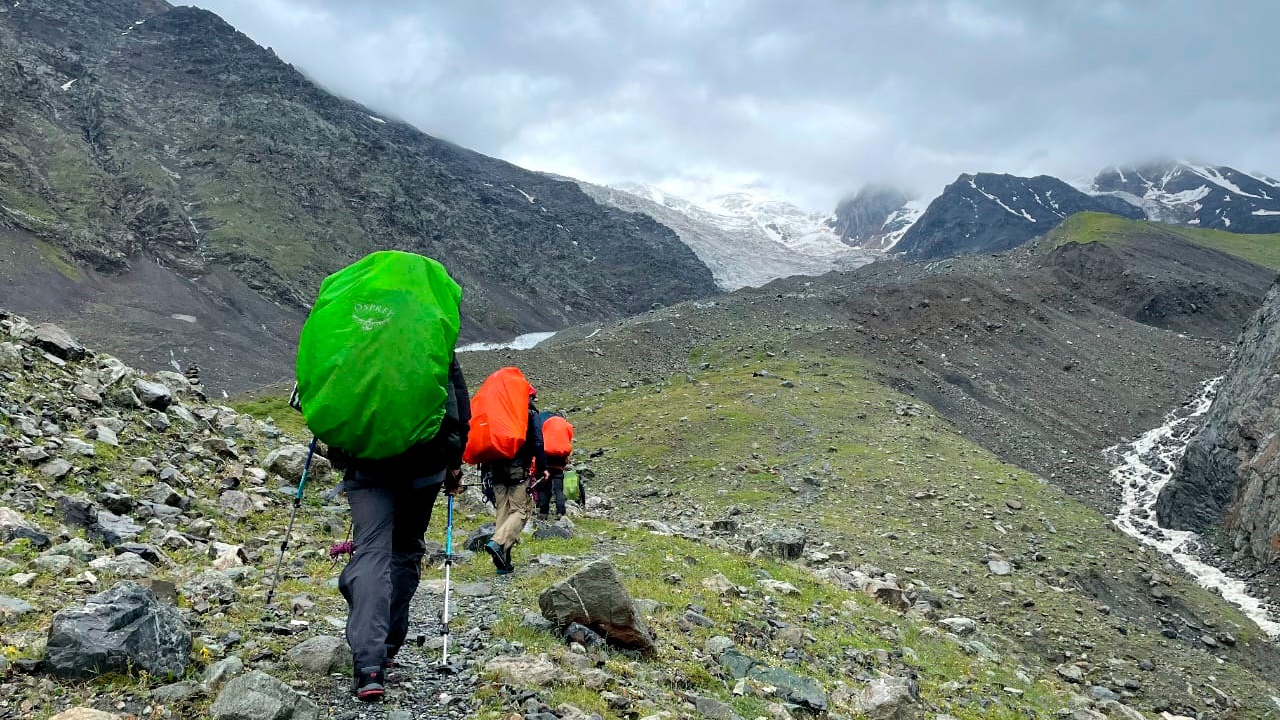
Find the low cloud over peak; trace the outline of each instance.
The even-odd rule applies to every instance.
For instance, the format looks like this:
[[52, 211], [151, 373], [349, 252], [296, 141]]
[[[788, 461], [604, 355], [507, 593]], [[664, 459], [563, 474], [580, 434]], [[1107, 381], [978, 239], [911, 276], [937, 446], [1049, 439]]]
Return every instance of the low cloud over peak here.
[[1280, 26], [1280, 4], [1262, 0], [1217, 4], [1114, 0], [1098, 3], [938, 0], [770, 2], [660, 0], [421, 3], [403, 0], [197, 0], [331, 89], [414, 124], [426, 132], [529, 167], [601, 182], [633, 180], [707, 196], [744, 184], [764, 185], [811, 208], [827, 209], [866, 182], [886, 182], [928, 195], [962, 172], [1050, 173], [1074, 182], [1108, 165], [1157, 156], [1187, 156], [1280, 175], [1280, 75], [1274, 71], [1274, 29]]

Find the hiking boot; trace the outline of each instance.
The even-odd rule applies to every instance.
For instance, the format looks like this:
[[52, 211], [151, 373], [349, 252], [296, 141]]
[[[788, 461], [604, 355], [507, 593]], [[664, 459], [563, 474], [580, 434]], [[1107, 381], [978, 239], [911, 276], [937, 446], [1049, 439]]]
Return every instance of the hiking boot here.
[[490, 556], [499, 575], [510, 573], [512, 569], [509, 552], [495, 542], [491, 540], [483, 546], [485, 550]]
[[544, 523], [548, 522], [549, 518], [549, 513], [539, 513], [537, 518], [539, 522], [543, 522]]
[[385, 694], [385, 674], [382, 668], [377, 666], [363, 668], [355, 673], [354, 692], [359, 700], [367, 702], [380, 702]]

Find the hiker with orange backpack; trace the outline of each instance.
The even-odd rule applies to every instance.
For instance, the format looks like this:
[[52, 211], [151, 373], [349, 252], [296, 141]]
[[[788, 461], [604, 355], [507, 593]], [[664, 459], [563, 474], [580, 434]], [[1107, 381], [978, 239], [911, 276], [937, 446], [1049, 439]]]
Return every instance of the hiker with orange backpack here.
[[565, 468], [572, 450], [573, 427], [562, 414], [554, 412], [541, 412], [539, 418], [547, 464], [548, 478], [534, 485], [534, 494], [538, 511], [538, 519], [544, 522], [548, 521], [551, 501], [554, 497], [557, 514], [557, 521], [566, 515], [565, 477]]
[[499, 575], [510, 574], [514, 568], [511, 552], [532, 512], [530, 480], [533, 467], [538, 468], [538, 481], [550, 476], [535, 404], [536, 392], [518, 368], [506, 367], [496, 371], [485, 380], [471, 402], [471, 425], [463, 460], [478, 467], [482, 476], [492, 487], [496, 515], [494, 537], [483, 547], [491, 558]]

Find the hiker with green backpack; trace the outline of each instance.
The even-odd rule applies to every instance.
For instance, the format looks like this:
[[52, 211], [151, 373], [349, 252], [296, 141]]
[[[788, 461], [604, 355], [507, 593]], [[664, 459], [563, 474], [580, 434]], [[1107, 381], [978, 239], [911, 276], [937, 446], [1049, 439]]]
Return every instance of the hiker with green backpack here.
[[424, 536], [440, 489], [451, 496], [461, 491], [462, 450], [466, 447], [471, 413], [465, 379], [454, 355], [460, 324], [461, 289], [436, 260], [400, 251], [376, 252], [326, 278], [300, 336], [297, 364], [298, 398], [304, 418], [314, 435], [329, 446], [331, 458], [346, 467], [344, 486], [353, 521], [354, 553], [339, 577], [339, 588], [350, 608], [345, 632], [354, 657], [354, 693], [364, 701], [380, 701], [386, 690], [386, 670], [407, 637], [410, 602], [418, 586], [425, 547]]

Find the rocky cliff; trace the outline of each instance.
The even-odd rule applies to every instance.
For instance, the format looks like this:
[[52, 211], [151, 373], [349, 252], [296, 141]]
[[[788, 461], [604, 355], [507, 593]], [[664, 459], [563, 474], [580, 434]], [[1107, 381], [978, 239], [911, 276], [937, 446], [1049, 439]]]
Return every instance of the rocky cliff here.
[[[171, 350], [209, 368], [233, 355], [225, 371], [258, 361], [236, 347], [260, 345], [264, 329], [287, 346], [322, 277], [374, 249], [396, 248], [425, 253], [444, 262], [464, 288], [464, 335], [470, 339], [498, 338], [648, 310], [652, 305], [715, 293], [712, 274], [670, 229], [647, 217], [598, 205], [574, 185], [466, 150], [322, 90], [294, 68], [208, 11], [151, 0], [29, 0], [0, 7], [0, 250], [8, 259], [0, 304], [57, 322], [144, 367], [167, 364]], [[223, 316], [183, 305], [191, 294], [231, 307]], [[140, 266], [162, 267], [163, 282], [132, 282]], [[110, 310], [80, 327], [72, 320], [96, 308]], [[256, 377], [229, 383], [234, 387], [263, 382]], [[49, 295], [44, 303], [25, 302], [32, 295]], [[287, 375], [288, 351], [276, 368]], [[239, 323], [221, 324], [248, 308]]]
[[1280, 282], [1276, 283], [1242, 333], [1238, 351], [1209, 412], [1203, 429], [1192, 439], [1182, 463], [1162, 493], [1156, 510], [1163, 526], [1205, 532], [1221, 526], [1236, 553], [1268, 564], [1280, 557]]

